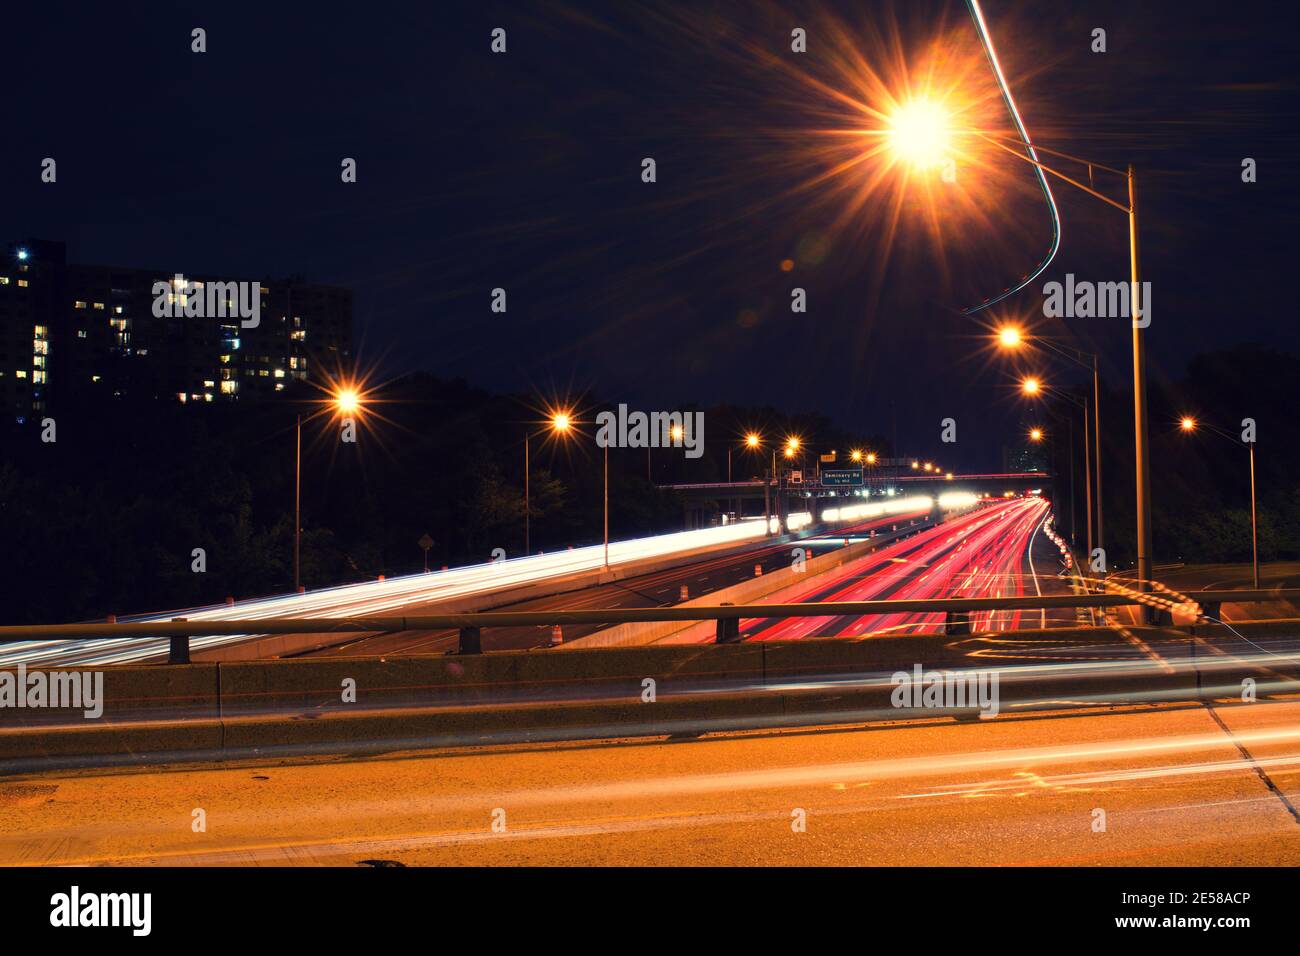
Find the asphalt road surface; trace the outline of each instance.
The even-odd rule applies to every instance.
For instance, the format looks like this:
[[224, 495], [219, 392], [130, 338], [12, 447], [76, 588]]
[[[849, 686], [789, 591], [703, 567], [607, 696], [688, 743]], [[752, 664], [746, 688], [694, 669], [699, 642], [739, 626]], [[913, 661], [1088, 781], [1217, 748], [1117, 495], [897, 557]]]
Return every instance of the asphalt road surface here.
[[[852, 536], [874, 529], [883, 535], [896, 525], [902, 528], [911, 520], [922, 521], [927, 515], [926, 511], [875, 519], [828, 534], [775, 545], [759, 546], [741, 553], [717, 556], [666, 570], [624, 579], [618, 582], [511, 604], [493, 609], [513, 611], [606, 608], [640, 608], [670, 606], [681, 602], [681, 586], [686, 585], [691, 599], [753, 578], [755, 565], [762, 565], [764, 574], [790, 566], [793, 547], [808, 549], [810, 558], [842, 547], [846, 535]], [[368, 656], [399, 653], [438, 653], [453, 650], [458, 644], [458, 631], [441, 630], [358, 637], [340, 644], [304, 653], [298, 656]], [[484, 650], [509, 650], [548, 646], [551, 628], [543, 626], [488, 629], [483, 636]], [[594, 624], [571, 626], [564, 630], [564, 640], [571, 640], [592, 633], [606, 625]]]
[[[1169, 707], [1017, 717], [959, 724], [950, 720], [652, 740], [509, 747], [383, 756], [34, 775], [0, 781], [0, 864], [376, 865], [536, 864], [1081, 865], [1300, 865], [1300, 701], [1253, 704]], [[206, 829], [195, 832], [196, 811], [202, 811]]]

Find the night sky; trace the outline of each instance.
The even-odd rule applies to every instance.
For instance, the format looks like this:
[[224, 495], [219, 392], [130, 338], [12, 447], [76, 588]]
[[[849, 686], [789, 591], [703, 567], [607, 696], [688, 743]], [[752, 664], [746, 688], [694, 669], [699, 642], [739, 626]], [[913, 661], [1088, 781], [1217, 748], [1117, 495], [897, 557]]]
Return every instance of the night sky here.
[[[940, 418], [958, 419], [960, 443], [944, 464], [965, 469], [996, 467], [1022, 416], [1005, 365], [981, 352], [987, 317], [962, 316], [960, 309], [1002, 290], [1041, 259], [1051, 233], [1029, 166], [1008, 157], [959, 175], [968, 205], [939, 200], [942, 226], [930, 225], [922, 189], [899, 190], [897, 176], [858, 208], [849, 200], [873, 174], [869, 162], [820, 180], [845, 154], [845, 132], [872, 124], [834, 94], [862, 95], [862, 70], [911, 81], [935, 43], [965, 56], [969, 89], [987, 92], [992, 81], [963, 2], [475, 4], [10, 4], [0, 37], [6, 79], [0, 190], [4, 239], [66, 239], [71, 260], [253, 277], [293, 275], [354, 288], [361, 360], [389, 377], [417, 367], [507, 392], [582, 392], [652, 410], [723, 401], [825, 412], [843, 426], [888, 435], [895, 408], [903, 452], [937, 453]], [[1028, 129], [1039, 143], [1118, 167], [1133, 162], [1140, 176], [1144, 277], [1153, 283], [1152, 375], [1177, 378], [1191, 354], [1252, 340], [1299, 351], [1294, 304], [1298, 140], [1294, 109], [1300, 45], [1283, 3], [985, 1], [985, 12]], [[1097, 281], [1127, 280], [1127, 223], [1121, 213], [1060, 184], [1063, 247], [1045, 277], [997, 310], [1105, 355], [1104, 375], [1118, 387], [1130, 381], [1128, 328], [1122, 320], [1041, 318], [1041, 282], [1070, 273]], [[808, 54], [790, 53], [790, 29], [808, 29]], [[40, 184], [39, 162], [57, 158], [58, 184]], [[808, 313], [790, 313], [790, 288], [807, 289]], [[340, 183], [341, 158], [357, 158], [358, 183]], [[507, 314], [489, 311], [491, 289], [507, 288]], [[190, 29], [206, 28], [208, 53], [190, 52]], [[1258, 160], [1258, 183], [1241, 183], [1242, 157]], [[490, 52], [490, 31], [506, 28], [508, 53]], [[1107, 30], [1107, 53], [1090, 52], [1092, 28]], [[641, 159], [656, 158], [658, 182], [641, 182]]]

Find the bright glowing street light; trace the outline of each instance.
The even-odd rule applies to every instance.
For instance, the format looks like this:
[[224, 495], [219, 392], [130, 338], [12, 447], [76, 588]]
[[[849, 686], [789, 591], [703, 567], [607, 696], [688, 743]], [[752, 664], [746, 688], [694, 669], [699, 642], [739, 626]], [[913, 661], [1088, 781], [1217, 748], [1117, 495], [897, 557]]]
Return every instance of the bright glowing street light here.
[[1034, 442], [1040, 442], [1043, 437], [1043, 431], [1039, 428], [1034, 428], [1030, 430], [1029, 435], [1030, 440]]
[[863, 452], [859, 449], [855, 449], [851, 451], [851, 460], [855, 462], [862, 462], [864, 457]]
[[891, 146], [899, 158], [919, 169], [929, 168], [938, 164], [948, 151], [951, 134], [949, 118], [945, 110], [933, 101], [919, 99], [903, 104], [891, 118], [888, 131]]
[[333, 404], [336, 411], [340, 414], [347, 416], [355, 414], [361, 407], [361, 397], [355, 388], [343, 388], [334, 395]]
[[[294, 525], [293, 566], [294, 587], [295, 593], [302, 592], [300, 569], [301, 535], [301, 468], [302, 414], [296, 415], [295, 433], [295, 502]], [[342, 385], [331, 394], [326, 404], [338, 417], [351, 418], [362, 410], [364, 403], [363, 393], [356, 386]]]
[[1004, 326], [998, 332], [998, 337], [999, 345], [1005, 349], [1014, 349], [1019, 347], [1022, 343], [1024, 338], [1020, 330], [1014, 326]]
[[[526, 431], [524, 445], [525, 507], [524, 511], [525, 525], [525, 557], [531, 553], [530, 520], [531, 516], [530, 483], [530, 439], [535, 435]], [[551, 412], [546, 424], [550, 431], [561, 436], [567, 436], [573, 427], [574, 422], [572, 412], [566, 409], [559, 409]]]
[[872, 465], [876, 464], [877, 460], [877, 455], [873, 452], [869, 452], [866, 456], [866, 462]]
[[[1244, 444], [1248, 447], [1251, 508], [1252, 551], [1253, 587], [1258, 590], [1260, 586], [1258, 545], [1256, 493], [1254, 452], [1254, 443], [1253, 436], [1248, 442], [1244, 436], [1240, 441], [1234, 435], [1211, 423], [1204, 427], [1209, 431], [1236, 443]], [[1200, 424], [1196, 418], [1191, 416], [1182, 416], [1178, 427], [1186, 434], [1200, 430]]]
[[1021, 384], [1021, 389], [1024, 394], [1029, 395], [1036, 395], [1040, 393], [1042, 386], [1040, 380], [1034, 377], [1030, 377], [1023, 380]]
[[747, 447], [752, 449], [760, 447], [761, 443], [761, 436], [752, 432], [747, 435], [745, 440]]

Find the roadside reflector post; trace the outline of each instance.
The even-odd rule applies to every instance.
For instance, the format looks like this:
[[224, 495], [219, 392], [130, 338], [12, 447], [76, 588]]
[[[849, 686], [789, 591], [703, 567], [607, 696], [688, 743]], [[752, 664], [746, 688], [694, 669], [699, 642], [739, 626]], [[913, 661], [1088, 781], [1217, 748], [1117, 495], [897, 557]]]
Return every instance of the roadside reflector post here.
[[689, 589], [687, 584], [681, 584], [679, 591], [679, 601], [685, 601], [689, 599]]
[[754, 577], [762, 576], [763, 572], [762, 565], [760, 564], [755, 564], [754, 569]]
[[945, 633], [952, 635], [971, 635], [970, 618], [969, 612], [964, 611], [948, 612]]
[[[740, 641], [740, 618], [717, 618], [716, 623], [716, 643], [731, 643]], [[732, 606], [730, 602], [723, 602], [723, 606]]]
[[458, 637], [458, 654], [482, 654], [481, 639], [481, 628], [472, 626], [470, 627], [460, 627]]
[[[174, 635], [169, 637], [169, 664], [190, 664], [190, 640], [188, 635]], [[186, 622], [186, 618], [174, 618], [172, 622], [179, 623]]]

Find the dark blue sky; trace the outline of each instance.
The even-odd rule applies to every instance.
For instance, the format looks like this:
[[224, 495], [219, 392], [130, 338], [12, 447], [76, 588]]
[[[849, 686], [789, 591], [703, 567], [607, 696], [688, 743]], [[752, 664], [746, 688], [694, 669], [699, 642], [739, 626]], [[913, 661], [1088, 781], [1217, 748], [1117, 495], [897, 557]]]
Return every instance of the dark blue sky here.
[[[914, 227], [919, 208], [906, 203], [899, 238], [887, 246], [879, 209], [837, 226], [833, 197], [790, 190], [816, 170], [806, 134], [826, 121], [826, 103], [765, 57], [789, 55], [789, 28], [807, 24], [810, 50], [794, 69], [834, 77], [828, 53], [856, 48], [875, 67], [874, 31], [917, 49], [937, 30], [973, 34], [963, 2], [890, 2], [835, 4], [207, 4], [13, 4], [0, 39], [7, 77], [0, 170], [4, 236], [67, 239], [74, 260], [244, 275], [293, 275], [354, 288], [362, 356], [392, 374], [418, 367], [506, 391], [582, 389], [648, 409], [719, 400], [823, 411], [847, 426], [888, 434], [891, 402], [906, 446], [919, 455], [936, 453], [940, 418], [962, 423], [955, 467], [994, 467], [1020, 416], [1002, 367], [972, 358], [981, 328], [958, 309], [1001, 288], [1035, 262], [1049, 235], [1027, 168], [990, 210], [994, 223], [948, 237], [941, 263]], [[1190, 354], [1249, 340], [1297, 349], [1291, 296], [1297, 216], [1296, 35], [1281, 2], [985, 2], [985, 9], [1030, 130], [1041, 142], [1118, 166], [1133, 161], [1141, 172], [1145, 277], [1154, 283], [1151, 370], [1177, 377]], [[1125, 217], [1062, 186], [1063, 248], [1045, 280], [1071, 273], [1097, 281], [1127, 278]], [[1056, 329], [1105, 354], [1108, 379], [1128, 383], [1128, 332], [1122, 323], [1080, 319]], [[1259, 183], [1243, 185], [1238, 170], [1246, 155], [1259, 161]], [[808, 314], [789, 313], [789, 288], [808, 289]], [[38, 182], [43, 156], [58, 159], [58, 185]], [[339, 183], [341, 158], [358, 159], [359, 183]], [[1032, 316], [1041, 283], [1008, 304]], [[508, 289], [508, 314], [489, 312], [490, 289]], [[490, 54], [489, 32], [506, 27], [510, 52]], [[204, 26], [210, 52], [191, 54], [189, 31]], [[641, 157], [657, 158], [659, 182], [640, 182]], [[1108, 53], [1089, 52], [1092, 28], [1107, 29]]]

